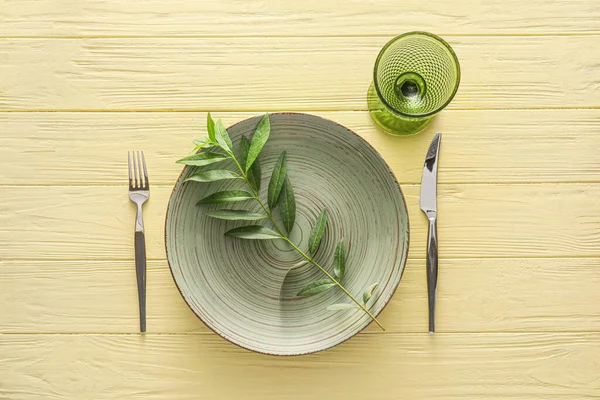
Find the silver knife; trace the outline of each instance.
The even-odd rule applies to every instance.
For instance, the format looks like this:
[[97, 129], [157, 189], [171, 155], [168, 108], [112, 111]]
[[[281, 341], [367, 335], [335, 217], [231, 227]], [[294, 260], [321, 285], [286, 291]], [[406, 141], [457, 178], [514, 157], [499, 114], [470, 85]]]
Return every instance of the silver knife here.
[[441, 133], [437, 133], [431, 143], [425, 159], [421, 185], [420, 205], [421, 209], [427, 217], [429, 222], [427, 249], [427, 260], [426, 264], [427, 272], [428, 299], [429, 313], [429, 333], [435, 332], [435, 313], [436, 297], [438, 274], [438, 251], [437, 228], [437, 175], [439, 150], [441, 139]]

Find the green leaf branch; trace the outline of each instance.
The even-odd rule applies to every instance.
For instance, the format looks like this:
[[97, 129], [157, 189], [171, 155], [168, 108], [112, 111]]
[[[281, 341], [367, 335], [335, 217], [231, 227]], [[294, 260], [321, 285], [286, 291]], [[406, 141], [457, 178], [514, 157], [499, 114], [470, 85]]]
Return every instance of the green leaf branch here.
[[[200, 200], [197, 205], [234, 203], [252, 200], [258, 202], [264, 214], [241, 210], [225, 209], [208, 211], [204, 214], [210, 217], [226, 220], [258, 221], [267, 219], [273, 224], [273, 229], [260, 225], [248, 225], [229, 230], [225, 235], [241, 239], [254, 240], [266, 240], [281, 239], [285, 241], [302, 257], [306, 260], [289, 268], [291, 269], [309, 263], [321, 271], [326, 277], [311, 282], [297, 293], [300, 297], [312, 296], [337, 287], [353, 302], [329, 305], [327, 309], [333, 311], [359, 309], [366, 313], [382, 330], [386, 330], [373, 314], [369, 311], [368, 304], [378, 285], [374, 283], [364, 290], [362, 303], [353, 296], [342, 284], [342, 280], [346, 273], [346, 265], [348, 253], [345, 241], [341, 240], [335, 249], [333, 275], [313, 259], [324, 236], [328, 220], [327, 210], [323, 209], [311, 229], [307, 252], [300, 249], [289, 237], [289, 232], [293, 229], [296, 215], [296, 204], [294, 190], [287, 174], [286, 151], [282, 152], [272, 172], [268, 187], [266, 203], [259, 196], [261, 177], [260, 153], [270, 136], [270, 121], [268, 113], [261, 119], [250, 142], [245, 136], [241, 138], [239, 160], [234, 154], [232, 142], [225, 127], [220, 120], [215, 123], [209, 113], [207, 117], [207, 137], [194, 142], [197, 153], [181, 159], [176, 163], [192, 166], [202, 167], [227, 160], [233, 161], [237, 171], [223, 169], [203, 170], [186, 178], [185, 182], [210, 182], [229, 179], [243, 180], [250, 190], [227, 190], [214, 193]], [[273, 216], [273, 210], [278, 207], [283, 226], [282, 228]], [[220, 149], [223, 153], [214, 151]]]

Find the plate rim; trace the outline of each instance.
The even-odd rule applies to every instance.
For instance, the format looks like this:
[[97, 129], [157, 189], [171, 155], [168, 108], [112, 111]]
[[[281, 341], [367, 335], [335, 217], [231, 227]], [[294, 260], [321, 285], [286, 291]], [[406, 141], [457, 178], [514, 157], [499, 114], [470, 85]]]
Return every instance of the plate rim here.
[[[191, 306], [188, 300], [182, 291], [175, 277], [169, 256], [167, 237], [167, 223], [169, 215], [171, 211], [171, 200], [181, 180], [187, 166], [184, 166], [174, 184], [170, 194], [165, 215], [164, 226], [164, 243], [167, 262], [171, 276], [176, 287], [185, 303], [195, 316], [207, 327], [213, 332], [230, 343], [244, 350], [269, 356], [286, 357], [291, 357], [318, 353], [338, 346], [353, 338], [370, 326], [374, 322], [371, 318], [368, 323], [352, 335], [336, 343], [327, 346], [321, 349], [293, 352], [284, 354], [249, 348], [237, 343], [218, 331], [204, 320]], [[266, 112], [270, 117], [274, 115], [282, 115], [305, 116], [322, 120], [329, 123], [333, 123], [353, 135], [366, 144], [383, 163], [389, 173], [399, 192], [406, 211], [406, 245], [403, 252], [401, 269], [398, 283], [390, 293], [388, 297], [384, 299], [380, 310], [374, 314], [375, 317], [379, 316], [387, 306], [398, 289], [406, 268], [410, 243], [410, 218], [405, 196], [399, 183], [393, 171], [386, 160], [381, 155], [369, 142], [352, 130], [341, 124], [336, 121], [313, 114], [298, 112]], [[225, 128], [228, 130], [250, 119], [261, 117], [258, 115], [243, 119]]]

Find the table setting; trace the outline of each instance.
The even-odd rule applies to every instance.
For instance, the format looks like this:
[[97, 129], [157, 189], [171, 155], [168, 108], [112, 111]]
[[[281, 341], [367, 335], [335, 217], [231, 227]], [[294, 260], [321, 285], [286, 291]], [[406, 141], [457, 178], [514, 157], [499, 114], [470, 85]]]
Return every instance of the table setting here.
[[[361, 1], [348, 5], [357, 15], [327, 13], [327, 3], [313, 5], [315, 16], [336, 15], [334, 26], [302, 19], [302, 9], [283, 3], [271, 15], [289, 14], [295, 28], [271, 19], [254, 35], [242, 35], [266, 15], [263, 9], [245, 21], [233, 12], [223, 10], [224, 30], [215, 37], [211, 23], [194, 34], [184, 15], [200, 17], [218, 5], [181, 5], [183, 12], [155, 17], [167, 4], [138, 4], [133, 30], [116, 16], [133, 10], [117, 0], [117, 8], [85, 8], [77, 18], [62, 9], [48, 15], [71, 23], [53, 33], [18, 4], [1, 11], [7, 34], [0, 34], [0, 54], [7, 56], [0, 70], [0, 182], [2, 189], [0, 272], [0, 399], [227, 398], [474, 398], [595, 398], [599, 393], [599, 215], [596, 210], [598, 164], [594, 160], [600, 129], [595, 52], [572, 52], [595, 46], [595, 26], [568, 5], [538, 4], [550, 30], [539, 31], [534, 20], [523, 19], [514, 27], [494, 23], [507, 10], [469, 7], [472, 31], [447, 31], [435, 23], [399, 26], [380, 20], [381, 32], [368, 29], [371, 14]], [[80, 16], [100, 16], [114, 25], [91, 28]], [[578, 24], [558, 24], [550, 15], [569, 12]], [[19, 18], [30, 21], [33, 34], [20, 31]], [[586, 2], [587, 14], [600, 14], [599, 7]], [[301, 27], [307, 23], [315, 29], [309, 36]], [[345, 25], [360, 21], [358, 33]], [[592, 24], [583, 34], [574, 28]], [[23, 74], [39, 77], [29, 83]]]
[[[178, 290], [194, 313], [218, 335], [244, 348], [271, 355], [300, 355], [327, 349], [349, 339], [372, 322], [386, 330], [376, 317], [395, 292], [401, 278], [409, 247], [409, 221], [404, 197], [391, 169], [374, 149], [358, 135], [333, 121], [302, 113], [274, 113], [242, 121], [226, 129], [221, 120], [216, 121], [207, 113], [206, 137], [194, 141], [194, 153], [176, 161], [186, 166], [173, 189], [166, 216], [165, 237], [167, 258]], [[374, 80], [367, 94], [372, 118], [382, 130], [394, 135], [418, 134], [455, 95], [460, 81], [460, 66], [452, 48], [441, 38], [431, 33], [412, 32], [393, 38], [381, 51], [374, 66]], [[436, 185], [441, 134], [437, 132], [425, 156], [421, 194], [421, 208], [429, 222], [427, 250], [427, 278], [430, 334], [435, 332], [435, 311], [438, 271]], [[142, 205], [149, 197], [149, 179], [144, 153], [135, 150], [128, 157], [129, 197], [137, 205], [135, 231], [135, 257], [141, 333], [146, 332], [146, 257]], [[346, 273], [350, 249], [361, 254], [361, 260], [352, 264], [369, 272], [358, 277]], [[268, 220], [269, 224], [240, 225], [223, 233], [233, 239], [222, 241], [222, 226], [230, 221], [257, 221]], [[257, 201], [253, 209], [209, 208], [215, 205], [244, 203]], [[322, 241], [323, 251], [333, 256], [333, 269], [316, 258]], [[342, 283], [344, 276], [362, 291], [362, 302]], [[305, 209], [296, 202], [295, 180], [304, 189], [297, 194], [312, 204]], [[336, 302], [325, 307], [322, 293], [330, 293], [337, 289]], [[266, 192], [262, 174], [265, 164], [273, 167]], [[363, 235], [344, 233], [343, 225], [352, 226]], [[230, 185], [241, 181], [251, 190], [236, 189]], [[362, 242], [376, 244], [376, 252], [358, 244]], [[205, 193], [197, 183], [214, 188]], [[229, 169], [213, 168], [228, 161]], [[303, 174], [294, 174], [294, 160]], [[247, 246], [236, 242], [240, 239], [250, 241]], [[317, 276], [306, 269], [316, 266]], [[211, 218], [225, 222], [215, 225]], [[269, 241], [267, 245], [255, 241]]]

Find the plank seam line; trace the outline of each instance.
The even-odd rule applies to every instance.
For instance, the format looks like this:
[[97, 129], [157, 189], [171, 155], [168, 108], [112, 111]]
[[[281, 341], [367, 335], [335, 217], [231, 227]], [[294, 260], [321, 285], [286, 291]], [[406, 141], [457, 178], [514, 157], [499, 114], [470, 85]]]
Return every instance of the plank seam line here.
[[[39, 109], [25, 110], [0, 110], [0, 113], [10, 114], [27, 113], [37, 113], [44, 114], [48, 113], [63, 114], [82, 114], [87, 113], [91, 114], [102, 113], [127, 114], [130, 113], [136, 114], [185, 113], [193, 114], [211, 112], [226, 113], [231, 115], [257, 113], [262, 113], [264, 110], [247, 109], [243, 110], [238, 109], [224, 110], [182, 109], [178, 110], [160, 109], [133, 109], [129, 110], [117, 109], [108, 109], [72, 110], [68, 109], [60, 110], [43, 110]], [[595, 111], [600, 109], [600, 106], [586, 106], [582, 107], [578, 106], [569, 107], [563, 106], [535, 108], [452, 108], [443, 110], [444, 113], [465, 112], [497, 112], [501, 113], [508, 112], [529, 112], [533, 111], [537, 112], [570, 111], [575, 111], [579, 110], [588, 111]], [[368, 109], [352, 109], [291, 109], [287, 110], [279, 109], [272, 112], [290, 112], [309, 113], [313, 112], [342, 113], [348, 114], [353, 113], [368, 113]]]
[[[184, 34], [178, 35], [1, 35], [0, 39], [13, 40], [52, 40], [56, 39], [63, 40], [92, 39], [100, 40], [113, 39], [224, 39], [272, 39], [323, 38], [392, 38], [398, 35], [397, 31], [388, 33], [370, 34], [324, 34], [308, 35], [276, 34], [254, 35], [230, 34], [232, 35], [209, 35], [211, 34], [199, 35]], [[437, 35], [444, 37], [462, 37], [466, 38], [473, 37], [495, 37], [499, 38], [510, 37], [591, 37], [600, 36], [600, 31], [587, 31], [567, 33], [549, 31], [551, 32], [527, 33], [450, 33], [436, 32]]]
[[[368, 109], [354, 108], [340, 109], [342, 108], [311, 108], [303, 109], [293, 108], [289, 109], [283, 108], [270, 108], [257, 109], [252, 108], [244, 109], [223, 109], [219, 108], [207, 109], [107, 109], [9, 109], [0, 109], [0, 113], [204, 113], [208, 112], [231, 113], [251, 113], [274, 112], [368, 112]], [[522, 107], [510, 108], [506, 107], [490, 108], [480, 108], [456, 107], [449, 109], [443, 111], [445, 112], [460, 111], [472, 111], [476, 112], [487, 111], [537, 111], [584, 110], [593, 110], [600, 109], [600, 105], [592, 105], [590, 106], [556, 106], [534, 107]]]
[[[459, 256], [454, 257], [442, 256], [439, 257], [440, 260], [521, 260], [547, 260], [551, 259], [562, 260], [576, 260], [589, 259], [596, 260], [600, 259], [600, 255], [550, 255], [546, 256], [536, 255], [521, 255], [500, 257], [492, 255], [490, 256], [481, 256], [477, 257]], [[14, 257], [0, 257], [0, 264], [7, 261], [30, 262], [107, 262], [124, 261], [133, 262], [135, 258], [36, 258]], [[417, 257], [409, 255], [406, 259], [416, 261], [424, 261], [425, 257]], [[167, 258], [152, 258], [148, 257], [146, 261], [162, 261], [166, 262]], [[164, 246], [158, 246], [162, 248]]]
[[[583, 258], [596, 259], [600, 260], [600, 255], [596, 256], [584, 256], [586, 257], [568, 256], [561, 257], [553, 256], [538, 256], [516, 257], [499, 257], [495, 256], [485, 257], [455, 257], [451, 258], [447, 257], [439, 257], [443, 260], [464, 261], [496, 260], [500, 262], [504, 260], [516, 260], [520, 259], [532, 261], [535, 260], [545, 260], [552, 259], [566, 261], [570, 260], [575, 261]], [[95, 259], [60, 259], [12, 258], [2, 258], [0, 260], [0, 264], [6, 263], [7, 261], [19, 263], [26, 263], [33, 261], [44, 263], [76, 262], [93, 263], [106, 263], [106, 264], [114, 262], [133, 262], [134, 258]], [[167, 262], [167, 258], [148, 258], [147, 261], [158, 262]], [[408, 259], [415, 261], [424, 261], [426, 257], [413, 257]], [[158, 270], [162, 268], [154, 268]]]
[[[147, 336], [213, 336], [216, 338], [221, 338], [213, 332], [147, 332], [143, 334], [136, 332], [39, 332], [0, 332], [0, 337], [5, 336], [15, 336], [19, 335], [36, 336], [138, 336], [142, 337]], [[531, 331], [446, 331], [444, 332], [436, 330], [435, 335], [485, 335], [489, 336], [498, 335], [506, 336], [525, 335], [529, 335], [533, 336], [542, 334], [575, 335], [581, 334], [586, 335], [590, 335], [600, 334], [599, 330], [584, 330], [580, 331], [568, 330], [553, 331], [549, 330]], [[419, 332], [397, 331], [387, 331], [385, 332], [359, 332], [357, 336], [363, 335], [376, 336], [404, 335], [411, 336], [420, 336], [431, 335], [428, 331]]]
[[[521, 182], [448, 182], [438, 183], [438, 187], [451, 186], [528, 186], [535, 185], [539, 186], [576, 185], [585, 185], [594, 186], [600, 183], [600, 181], [543, 181], [537, 182], [523, 181]], [[127, 183], [103, 184], [42, 184], [0, 184], [0, 187], [9, 188], [97, 188], [122, 188], [127, 189]], [[161, 183], [153, 185], [152, 188], [159, 189], [172, 189], [175, 182], [171, 184], [167, 183]], [[398, 182], [405, 187], [417, 187], [421, 185], [417, 182]]]

